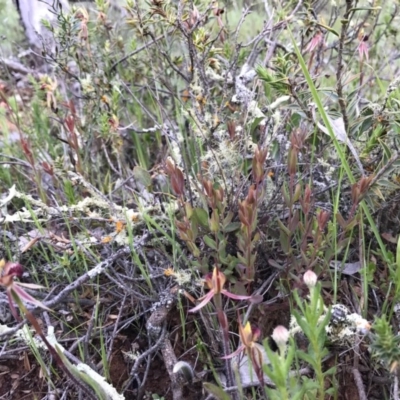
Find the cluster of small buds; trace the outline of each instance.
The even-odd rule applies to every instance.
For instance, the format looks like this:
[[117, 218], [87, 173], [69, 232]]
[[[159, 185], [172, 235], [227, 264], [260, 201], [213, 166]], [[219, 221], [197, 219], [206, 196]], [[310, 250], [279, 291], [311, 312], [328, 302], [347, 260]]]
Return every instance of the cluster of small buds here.
[[320, 232], [324, 231], [325, 228], [328, 222], [330, 217], [330, 213], [328, 211], [324, 210], [319, 210], [317, 213], [317, 218], [318, 228], [320, 231]]
[[260, 184], [263, 181], [265, 172], [264, 171], [264, 164], [268, 153], [267, 149], [262, 149], [257, 146], [253, 159], [252, 166], [252, 170], [253, 180], [256, 185]]
[[367, 192], [374, 177], [372, 174], [371, 176], [367, 177], [363, 176], [360, 180], [352, 185], [351, 192], [351, 196], [353, 204], [353, 205], [357, 205], [361, 200], [363, 197]]
[[198, 176], [199, 178], [202, 183], [206, 197], [207, 202], [209, 206], [212, 210], [213, 210], [219, 207], [217, 206], [224, 201], [224, 191], [222, 187], [215, 188], [212, 181], [202, 178], [199, 174]]
[[310, 186], [307, 184], [305, 189], [304, 192], [303, 196], [299, 198], [299, 199], [304, 215], [308, 215], [311, 209], [311, 196], [312, 194]]

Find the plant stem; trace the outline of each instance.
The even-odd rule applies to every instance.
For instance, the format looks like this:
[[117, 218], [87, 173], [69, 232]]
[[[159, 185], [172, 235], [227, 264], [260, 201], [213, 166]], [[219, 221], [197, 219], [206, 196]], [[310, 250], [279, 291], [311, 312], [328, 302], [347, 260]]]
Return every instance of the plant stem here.
[[[217, 306], [222, 306], [221, 295], [216, 295], [214, 298], [216, 307], [217, 307], [217, 312], [218, 320], [220, 324], [222, 340], [223, 351], [223, 355], [227, 356], [231, 353], [229, 343], [229, 333], [227, 316], [222, 308]], [[235, 386], [235, 381], [230, 358], [225, 360], [226, 383], [226, 387], [231, 387]], [[239, 400], [238, 393], [237, 391], [232, 391], [232, 400]]]

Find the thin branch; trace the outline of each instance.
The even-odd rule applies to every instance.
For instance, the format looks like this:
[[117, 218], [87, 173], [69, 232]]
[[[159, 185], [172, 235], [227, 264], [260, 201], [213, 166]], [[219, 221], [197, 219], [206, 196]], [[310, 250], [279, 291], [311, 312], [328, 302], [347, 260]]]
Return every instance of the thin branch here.
[[113, 264], [113, 262], [122, 257], [129, 254], [130, 250], [128, 246], [121, 249], [116, 252], [111, 256], [105, 260], [100, 262], [93, 268], [84, 274], [62, 290], [59, 294], [50, 300], [42, 303], [49, 308], [53, 307], [59, 303], [65, 297], [85, 283], [98, 275], [102, 273]]
[[[358, 391], [359, 399], [360, 400], [368, 400], [366, 395], [364, 386], [361, 375], [359, 370], [360, 352], [360, 342], [358, 342], [355, 347], [354, 350], [354, 356], [352, 372], [354, 380], [355, 383]], [[359, 312], [359, 310], [356, 311]]]
[[393, 392], [393, 400], [399, 400], [399, 384], [398, 375], [397, 371], [395, 375], [394, 375]]
[[166, 330], [164, 327], [163, 329], [160, 336], [154, 345], [152, 346], [137, 357], [133, 366], [130, 372], [130, 378], [125, 382], [121, 391], [123, 393], [127, 390], [130, 385], [137, 375], [137, 371], [142, 362], [150, 355], [154, 353], [156, 351], [162, 346], [165, 339], [166, 334]]
[[368, 400], [367, 395], [366, 395], [360, 372], [357, 368], [353, 368], [352, 371], [354, 379], [355, 382], [357, 387], [359, 398], [359, 400]]
[[168, 32], [158, 36], [154, 38], [149, 42], [145, 44], [139, 48], [133, 51], [114, 63], [110, 69], [110, 72], [114, 71], [119, 64], [123, 62], [144, 50], [150, 47], [155, 43], [167, 36], [173, 35], [174, 31], [175, 30], [172, 30]]

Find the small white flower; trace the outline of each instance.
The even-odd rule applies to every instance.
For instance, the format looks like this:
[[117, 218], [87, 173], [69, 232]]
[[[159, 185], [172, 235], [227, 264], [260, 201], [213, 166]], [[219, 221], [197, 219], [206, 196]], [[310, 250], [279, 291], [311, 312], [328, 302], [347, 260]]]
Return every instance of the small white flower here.
[[278, 346], [279, 347], [284, 345], [288, 342], [289, 338], [289, 332], [284, 326], [278, 325], [274, 330], [272, 336], [272, 338]]
[[308, 287], [309, 289], [314, 288], [317, 282], [317, 276], [313, 271], [309, 270], [304, 274], [303, 278], [304, 282]]

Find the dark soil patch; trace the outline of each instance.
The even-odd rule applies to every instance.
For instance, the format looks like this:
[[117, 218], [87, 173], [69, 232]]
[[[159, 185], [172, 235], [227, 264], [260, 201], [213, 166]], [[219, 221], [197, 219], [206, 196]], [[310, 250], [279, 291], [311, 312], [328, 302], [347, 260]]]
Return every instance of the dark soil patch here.
[[26, 354], [22, 354], [20, 360], [2, 360], [0, 364], [0, 399], [9, 400], [28, 400], [38, 398], [42, 398], [45, 394], [44, 389], [46, 390], [47, 386], [45, 380], [40, 377], [40, 369], [37, 364], [35, 364], [31, 357], [28, 358]]

